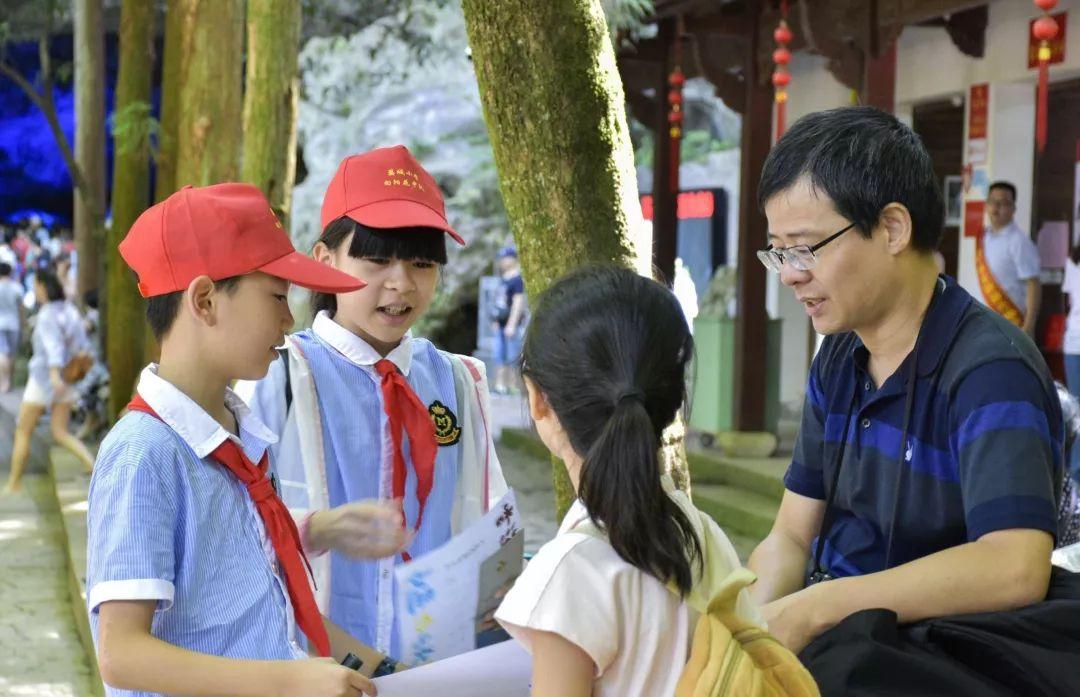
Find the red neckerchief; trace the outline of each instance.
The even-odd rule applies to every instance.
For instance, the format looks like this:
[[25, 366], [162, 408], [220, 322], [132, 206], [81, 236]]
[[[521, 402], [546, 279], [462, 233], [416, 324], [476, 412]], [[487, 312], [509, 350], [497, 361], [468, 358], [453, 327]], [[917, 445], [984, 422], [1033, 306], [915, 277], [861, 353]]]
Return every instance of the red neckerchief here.
[[[300, 536], [292, 517], [274, 490], [272, 482], [267, 476], [268, 458], [265, 454], [258, 465], [252, 463], [235, 441], [227, 438], [209, 455], [244, 484], [262, 520], [284, 576], [297, 624], [323, 657], [330, 657], [330, 643], [309, 582], [308, 573], [310, 566], [302, 549]], [[137, 393], [126, 409], [146, 413], [160, 420], [161, 418]]]
[[[407, 474], [405, 459], [402, 448], [402, 428], [408, 436], [411, 457], [416, 476], [418, 509], [416, 529], [420, 530], [425, 504], [433, 487], [434, 475], [434, 465], [438, 448], [434, 426], [428, 411], [394, 363], [386, 358], [375, 363], [375, 368], [380, 375], [384, 410], [388, 417], [393, 446], [393, 469], [392, 486], [394, 498], [403, 499]], [[402, 552], [403, 559], [408, 562], [410, 557], [407, 552]]]

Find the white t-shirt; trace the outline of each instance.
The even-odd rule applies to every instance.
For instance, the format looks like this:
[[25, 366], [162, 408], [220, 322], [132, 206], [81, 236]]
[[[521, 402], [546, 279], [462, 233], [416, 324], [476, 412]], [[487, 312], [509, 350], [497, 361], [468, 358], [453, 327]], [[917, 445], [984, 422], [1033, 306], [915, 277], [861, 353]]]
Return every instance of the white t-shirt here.
[[570, 530], [589, 516], [581, 502], [576, 501], [565, 517], [556, 538], [542, 547], [526, 568], [497, 610], [496, 620], [531, 653], [532, 648], [521, 630], [525, 628], [556, 633], [584, 650], [598, 667], [592, 695], [599, 697], [625, 697], [634, 696], [671, 697], [689, 656], [693, 629], [698, 615], [657, 579], [622, 560], [606, 540]]
[[988, 227], [983, 241], [987, 264], [994, 277], [1020, 311], [1026, 314], [1027, 304], [1027, 280], [1040, 277], [1041, 263], [1037, 247], [1027, 234], [1019, 228], [1015, 221], [1001, 231], [995, 231]]
[[1069, 294], [1069, 311], [1066, 322], [1063, 350], [1065, 354], [1080, 354], [1080, 266], [1068, 259], [1066, 260], [1064, 277], [1061, 288], [1062, 292]]

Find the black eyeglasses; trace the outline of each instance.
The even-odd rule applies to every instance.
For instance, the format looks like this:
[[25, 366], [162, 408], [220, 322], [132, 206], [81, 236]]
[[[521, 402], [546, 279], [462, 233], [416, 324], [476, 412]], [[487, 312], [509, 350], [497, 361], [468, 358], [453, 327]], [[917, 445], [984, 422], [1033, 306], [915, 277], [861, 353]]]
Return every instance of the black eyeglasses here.
[[854, 227], [856, 223], [852, 223], [822, 241], [812, 246], [804, 245], [798, 245], [786, 248], [780, 248], [774, 249], [771, 245], [765, 249], [757, 252], [757, 257], [767, 269], [779, 273], [784, 263], [789, 263], [794, 268], [801, 271], [811, 270], [816, 264], [817, 258], [815, 253], [823, 247]]

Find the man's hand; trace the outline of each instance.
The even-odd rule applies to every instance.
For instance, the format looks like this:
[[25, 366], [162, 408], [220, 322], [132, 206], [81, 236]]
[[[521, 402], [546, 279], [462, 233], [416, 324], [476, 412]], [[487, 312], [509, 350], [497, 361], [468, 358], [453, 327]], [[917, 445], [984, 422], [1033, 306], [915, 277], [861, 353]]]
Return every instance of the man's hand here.
[[508, 338], [513, 338], [517, 331], [516, 326], [512, 325], [513, 324], [508, 324], [503, 331], [504, 335]]
[[1009, 529], [988, 533], [975, 541], [946, 549], [887, 570], [819, 583], [762, 606], [762, 612], [770, 632], [793, 651], [801, 651], [808, 643], [852, 614], [867, 609], [881, 608], [895, 611], [901, 624], [909, 624], [931, 618], [985, 612], [1008, 611], [1042, 601], [1046, 595], [1051, 571], [1050, 558], [1054, 538], [1044, 531], [1031, 529]]
[[822, 599], [814, 598], [816, 586], [812, 586], [801, 591], [774, 601], [761, 607], [762, 614], [767, 623], [769, 632], [796, 655], [827, 628], [820, 623], [816, 609]]
[[310, 548], [329, 549], [357, 558], [381, 558], [395, 555], [408, 548], [414, 536], [413, 531], [405, 529], [400, 499], [392, 502], [364, 501], [347, 504], [325, 511], [319, 511], [313, 514], [309, 522], [305, 545]]

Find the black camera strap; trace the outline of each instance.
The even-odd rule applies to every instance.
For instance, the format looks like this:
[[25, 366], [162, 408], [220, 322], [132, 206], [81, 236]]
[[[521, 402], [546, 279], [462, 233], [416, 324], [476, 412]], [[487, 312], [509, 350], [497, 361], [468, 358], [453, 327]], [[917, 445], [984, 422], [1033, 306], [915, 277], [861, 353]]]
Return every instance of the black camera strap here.
[[[943, 283], [939, 278], [919, 331], [910, 359], [906, 388], [906, 393], [896, 477], [893, 493], [892, 509], [886, 548], [885, 569], [890, 568], [893, 544], [897, 528], [897, 518], [900, 492], [903, 484], [906, 455], [911, 416], [913, 409], [918, 367], [918, 353], [925, 321], [937, 299], [944, 289]], [[835, 504], [842, 466], [850, 430], [851, 418], [854, 411], [858, 392], [857, 380], [847, 408], [843, 432], [834, 463], [832, 485], [827, 494], [826, 508], [818, 538], [812, 571], [809, 577], [811, 584], [831, 577], [822, 565], [822, 558], [824, 547], [837, 515], [837, 510]]]

